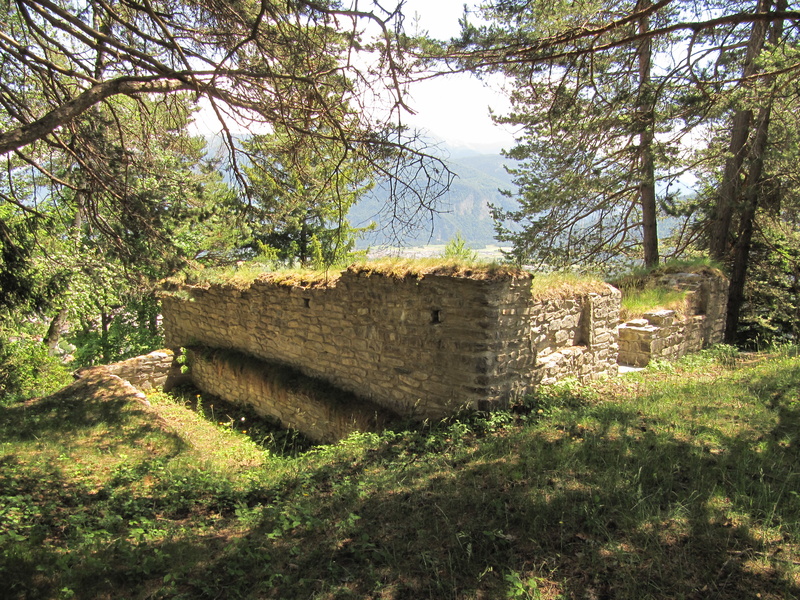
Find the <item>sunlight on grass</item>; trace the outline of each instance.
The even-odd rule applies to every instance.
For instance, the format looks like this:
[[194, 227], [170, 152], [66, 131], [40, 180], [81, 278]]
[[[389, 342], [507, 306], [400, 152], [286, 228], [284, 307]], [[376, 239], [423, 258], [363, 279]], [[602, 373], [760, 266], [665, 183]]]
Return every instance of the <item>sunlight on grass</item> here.
[[704, 256], [693, 260], [672, 260], [653, 269], [642, 268], [620, 276], [611, 281], [610, 283], [622, 291], [620, 318], [622, 322], [641, 317], [646, 313], [658, 310], [674, 310], [679, 316], [684, 314], [686, 308], [687, 292], [657, 286], [655, 282], [659, 276], [674, 273], [693, 273], [712, 272], [716, 275], [722, 274], [717, 264]]
[[541, 300], [561, 298], [566, 298], [593, 293], [608, 293], [608, 286], [603, 282], [590, 276], [569, 272], [551, 272], [549, 273], [535, 273], [531, 288], [534, 299]]
[[[168, 428], [178, 434], [194, 456], [192, 460], [204, 461], [208, 468], [229, 472], [265, 465], [269, 456], [249, 439], [242, 430], [246, 425], [241, 421], [232, 422], [223, 412], [218, 416], [225, 421], [215, 422], [213, 413], [211, 421], [192, 411], [188, 411], [185, 404], [164, 393], [159, 392], [148, 395], [148, 399], [157, 410], [159, 416]], [[228, 439], [220, 440], [221, 435], [226, 435]]]
[[683, 598], [712, 596], [723, 599], [800, 597], [800, 517], [798, 435], [800, 428], [800, 362], [792, 350], [740, 357], [723, 346], [665, 365], [584, 386], [571, 381], [545, 388], [504, 412], [463, 414], [438, 423], [407, 424], [389, 432], [355, 434], [332, 446], [300, 446], [282, 453], [271, 430], [209, 397], [150, 395], [150, 406], [84, 381], [50, 398], [0, 408], [0, 574], [11, 598], [47, 597], [276, 598], [544, 598]]
[[687, 292], [655, 287], [650, 287], [640, 290], [635, 289], [624, 292], [621, 300], [620, 319], [624, 321], [640, 317], [646, 313], [658, 310], [673, 310], [680, 316], [685, 313]]

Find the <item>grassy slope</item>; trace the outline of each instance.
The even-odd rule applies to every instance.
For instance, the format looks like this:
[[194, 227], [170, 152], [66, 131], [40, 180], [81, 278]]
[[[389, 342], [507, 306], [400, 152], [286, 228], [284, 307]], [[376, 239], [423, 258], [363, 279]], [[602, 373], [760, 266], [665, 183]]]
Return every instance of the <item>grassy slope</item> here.
[[150, 408], [97, 379], [79, 382], [52, 397], [0, 409], [0, 579], [8, 598], [596, 598], [800, 598], [800, 456], [800, 359], [782, 355], [748, 364], [719, 352], [688, 359], [679, 364], [582, 387], [568, 384], [549, 388], [514, 411], [469, 417], [406, 432], [354, 436], [339, 444], [292, 455], [260, 450], [245, 433], [264, 432], [202, 399], [205, 413], [214, 412], [214, 423], [161, 395], [150, 396]]

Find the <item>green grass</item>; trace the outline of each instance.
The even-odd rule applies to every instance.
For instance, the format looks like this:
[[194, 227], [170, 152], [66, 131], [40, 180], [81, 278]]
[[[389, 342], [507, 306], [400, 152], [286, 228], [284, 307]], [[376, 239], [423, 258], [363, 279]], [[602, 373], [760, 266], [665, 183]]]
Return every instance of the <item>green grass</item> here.
[[557, 271], [545, 273], [535, 273], [532, 284], [532, 294], [535, 299], [539, 300], [559, 298], [568, 298], [591, 293], [604, 293], [608, 291], [608, 286], [600, 280], [591, 276], [565, 271]]
[[377, 274], [400, 279], [408, 277], [421, 277], [430, 274], [472, 278], [477, 279], [488, 279], [512, 276], [527, 275], [523, 271], [507, 264], [483, 261], [476, 258], [474, 260], [461, 257], [404, 258], [391, 257], [359, 262], [349, 266], [348, 270], [366, 275]]
[[640, 317], [646, 313], [651, 311], [664, 309], [673, 310], [682, 315], [686, 307], [687, 291], [674, 290], [665, 288], [647, 287], [643, 289], [629, 289], [623, 293], [620, 310], [620, 320], [623, 322], [631, 319]]
[[609, 282], [622, 291], [620, 318], [622, 322], [643, 316], [647, 312], [664, 309], [673, 310], [681, 315], [686, 307], [686, 300], [687, 292], [658, 287], [654, 285], [655, 277], [672, 273], [708, 273], [721, 274], [719, 267], [715, 262], [705, 257], [698, 257], [693, 259], [683, 260], [673, 260], [653, 268], [641, 268], [620, 276]]
[[178, 276], [166, 279], [162, 285], [167, 289], [175, 288], [180, 289], [183, 284], [194, 285], [223, 285], [240, 289], [247, 289], [258, 279], [265, 279], [279, 284], [312, 286], [326, 285], [335, 281], [340, 276], [340, 270], [336, 268], [325, 270], [318, 270], [302, 268], [283, 268], [275, 269], [267, 263], [253, 262], [246, 262], [242, 265], [191, 270]]
[[707, 273], [722, 274], [722, 268], [720, 264], [707, 257], [699, 256], [694, 258], [670, 260], [653, 268], [641, 267], [616, 276], [610, 280], [611, 284], [623, 291], [623, 295], [630, 290], [644, 288], [657, 276], [673, 273]]
[[723, 348], [587, 387], [568, 382], [547, 388], [506, 412], [464, 415], [439, 423], [378, 434], [357, 434], [334, 446], [297, 447], [291, 453], [257, 445], [249, 434], [260, 428], [203, 397], [189, 402], [152, 394], [149, 407], [97, 381], [82, 381], [54, 396], [0, 408], [0, 579], [7, 598], [433, 598], [783, 599], [800, 597], [800, 362], [792, 352], [739, 356]]
[[332, 267], [327, 270], [319, 270], [300, 268], [284, 268], [274, 269], [266, 263], [248, 262], [235, 266], [193, 270], [162, 281], [164, 292], [177, 295], [185, 294], [184, 285], [221, 285], [243, 290], [248, 288], [258, 279], [281, 285], [311, 287], [333, 285], [345, 270], [368, 276], [375, 274], [400, 279], [411, 277], [419, 278], [428, 275], [442, 275], [480, 279], [489, 279], [523, 275], [528, 275], [513, 266], [492, 262], [439, 257], [418, 259], [406, 258], [387, 258], [372, 260], [357, 261], [346, 267]]

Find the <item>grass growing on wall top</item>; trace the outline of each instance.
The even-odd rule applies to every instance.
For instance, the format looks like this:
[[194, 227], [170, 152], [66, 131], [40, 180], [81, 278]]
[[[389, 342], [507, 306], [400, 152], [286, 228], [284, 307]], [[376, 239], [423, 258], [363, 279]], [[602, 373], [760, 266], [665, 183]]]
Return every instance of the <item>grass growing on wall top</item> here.
[[473, 261], [454, 258], [384, 258], [352, 264], [347, 270], [351, 272], [368, 275], [375, 274], [401, 279], [408, 277], [423, 277], [427, 275], [434, 275], [460, 277], [475, 279], [497, 279], [509, 277], [530, 277], [526, 272], [511, 265], [494, 262]]
[[534, 274], [531, 288], [533, 297], [537, 300], [560, 299], [582, 296], [592, 293], [608, 293], [608, 286], [604, 282], [590, 276], [569, 272], [559, 271], [555, 272]]
[[[316, 287], [334, 284], [343, 272], [337, 269], [325, 270], [299, 269], [273, 269], [263, 263], [254, 262], [223, 268], [198, 269], [164, 280], [163, 287], [168, 291], [176, 291], [183, 285], [220, 285], [242, 290], [247, 289], [256, 281], [266, 281], [280, 285], [307, 287]], [[528, 277], [529, 275], [513, 266], [499, 263], [439, 258], [418, 259], [404, 258], [385, 258], [355, 263], [347, 267], [346, 271], [369, 276], [373, 274], [402, 279], [408, 277], [418, 278], [430, 275], [461, 277], [476, 279], [492, 279], [508, 277]]]
[[652, 268], [641, 267], [613, 278], [610, 283], [624, 292], [629, 289], [642, 288], [646, 287], [654, 278], [672, 273], [707, 273], [719, 276], [725, 276], [720, 264], [707, 257], [696, 257], [689, 259], [676, 259], [668, 261]]
[[647, 287], [643, 289], [631, 288], [623, 290], [620, 313], [620, 318], [622, 322], [641, 317], [646, 313], [661, 310], [674, 310], [680, 317], [685, 313], [687, 296], [688, 292], [660, 287]]
[[323, 286], [332, 284], [340, 277], [340, 270], [318, 270], [299, 268], [292, 268], [274, 269], [263, 263], [253, 262], [235, 266], [201, 269], [196, 269], [167, 279], [162, 282], [164, 288], [168, 291], [179, 288], [184, 285], [220, 285], [242, 290], [248, 289], [253, 283], [259, 280], [268, 281], [281, 285], [309, 287]]
[[[532, 292], [535, 299], [562, 298], [591, 293], [605, 293], [607, 288], [603, 281], [591, 276], [571, 272], [531, 273], [507, 263], [473, 261], [435, 257], [431, 258], [384, 258], [353, 263], [345, 271], [369, 276], [374, 274], [400, 279], [409, 277], [420, 278], [428, 275], [460, 277], [481, 280], [489, 280], [513, 277], [533, 277]], [[247, 289], [256, 281], [266, 281], [280, 285], [307, 287], [322, 287], [335, 284], [342, 272], [338, 269], [324, 270], [289, 268], [275, 270], [265, 263], [252, 262], [223, 268], [198, 269], [164, 281], [164, 289], [175, 291], [183, 285], [222, 285], [242, 290]], [[643, 289], [652, 278], [660, 274], [683, 272], [708, 272], [721, 273], [714, 263], [705, 258], [691, 261], [672, 261], [653, 270], [640, 269], [617, 278], [610, 283], [629, 295], [631, 290]], [[661, 305], [653, 304], [651, 309]]]
[[673, 260], [651, 269], [644, 268], [632, 271], [615, 279], [610, 283], [622, 291], [621, 309], [620, 318], [625, 321], [643, 316], [645, 313], [663, 309], [672, 310], [681, 315], [685, 312], [686, 306], [687, 292], [670, 289], [658, 286], [655, 280], [660, 276], [672, 273], [703, 273], [724, 276], [717, 263], [705, 257], [700, 257], [695, 259], [685, 260]]

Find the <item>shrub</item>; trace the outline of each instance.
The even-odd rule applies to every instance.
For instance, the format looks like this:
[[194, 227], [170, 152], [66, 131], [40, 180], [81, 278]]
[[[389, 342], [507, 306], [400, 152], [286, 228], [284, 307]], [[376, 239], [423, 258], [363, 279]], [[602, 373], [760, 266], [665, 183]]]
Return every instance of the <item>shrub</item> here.
[[47, 394], [71, 382], [70, 370], [56, 357], [51, 355], [45, 345], [35, 339], [27, 338], [11, 339], [0, 337], [0, 403], [9, 403]]

